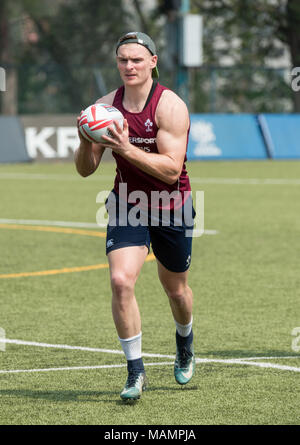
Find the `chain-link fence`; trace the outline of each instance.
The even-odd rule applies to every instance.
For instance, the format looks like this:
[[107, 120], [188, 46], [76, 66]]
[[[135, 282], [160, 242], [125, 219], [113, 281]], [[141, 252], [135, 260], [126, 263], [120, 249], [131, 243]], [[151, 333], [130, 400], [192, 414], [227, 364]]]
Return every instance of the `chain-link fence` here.
[[[188, 87], [188, 97], [183, 98], [188, 102], [190, 113], [255, 113], [266, 112], [277, 113], [293, 111], [293, 100], [288, 69], [276, 69], [241, 66], [227, 67], [207, 66], [195, 69], [190, 69], [187, 77]], [[6, 67], [7, 86], [11, 77], [16, 80], [11, 84], [14, 91], [7, 90], [4, 94], [8, 94], [8, 102], [16, 101], [16, 114], [51, 113], [77, 113], [100, 97], [117, 88], [121, 83], [117, 68], [111, 65], [65, 66], [50, 64], [43, 66], [24, 64], [22, 66]], [[160, 82], [166, 86], [178, 92], [177, 72], [166, 70], [160, 65]]]

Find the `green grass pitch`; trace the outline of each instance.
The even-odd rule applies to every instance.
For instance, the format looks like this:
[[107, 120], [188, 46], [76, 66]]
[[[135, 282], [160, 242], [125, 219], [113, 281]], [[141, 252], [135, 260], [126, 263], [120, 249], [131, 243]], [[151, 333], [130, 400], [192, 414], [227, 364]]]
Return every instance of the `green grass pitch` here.
[[[126, 366], [124, 356], [115, 352], [120, 350], [111, 315], [111, 293], [107, 268], [88, 270], [88, 266], [107, 263], [104, 238], [75, 233], [36, 230], [32, 227], [56, 221], [94, 223], [97, 210], [96, 196], [99, 191], [112, 189], [115, 165], [106, 162], [89, 178], [79, 178], [72, 163], [0, 165], [0, 297], [1, 301], [0, 326], [5, 331], [6, 339], [36, 343], [32, 345], [15, 342], [0, 345], [0, 424], [186, 425], [221, 424], [299, 424], [300, 401], [299, 394], [299, 340], [291, 332], [300, 325], [299, 310], [300, 284], [299, 263], [300, 241], [300, 162], [267, 162], [189, 162], [188, 167], [194, 194], [198, 189], [205, 192], [205, 230], [216, 230], [217, 234], [194, 238], [190, 282], [194, 295], [194, 332], [196, 356], [199, 360], [193, 380], [184, 389], [176, 384], [173, 375], [173, 359], [167, 357], [175, 354], [175, 329], [167, 299], [158, 280], [155, 261], [146, 262], [135, 288], [142, 316], [143, 352], [154, 355], [144, 357], [150, 385], [138, 403], [129, 406], [122, 403], [119, 394], [126, 379]], [[64, 269], [66, 273], [58, 273], [21, 277], [16, 274]], [[43, 343], [53, 345], [79, 346], [84, 349], [45, 347]], [[42, 221], [26, 225], [17, 227], [20, 220]], [[74, 266], [87, 270], [73, 271]], [[96, 228], [81, 229], [94, 232]]]

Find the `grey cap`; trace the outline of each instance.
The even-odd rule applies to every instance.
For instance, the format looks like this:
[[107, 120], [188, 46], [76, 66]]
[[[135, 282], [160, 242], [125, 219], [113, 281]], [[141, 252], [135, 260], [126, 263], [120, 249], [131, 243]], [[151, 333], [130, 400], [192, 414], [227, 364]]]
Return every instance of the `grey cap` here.
[[[140, 32], [129, 32], [123, 36], [119, 39], [116, 48], [116, 52], [121, 45], [131, 43], [137, 43], [142, 45], [147, 48], [152, 55], [156, 55], [156, 47], [153, 41], [147, 34]], [[152, 77], [159, 78], [159, 73], [157, 67], [157, 66], [152, 70]]]

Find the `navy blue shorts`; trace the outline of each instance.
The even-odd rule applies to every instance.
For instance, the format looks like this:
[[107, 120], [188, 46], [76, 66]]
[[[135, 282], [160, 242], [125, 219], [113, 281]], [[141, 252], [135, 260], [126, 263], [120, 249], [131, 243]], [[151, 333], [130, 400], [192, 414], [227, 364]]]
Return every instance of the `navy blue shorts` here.
[[120, 202], [119, 196], [116, 192], [112, 191], [106, 202], [106, 208], [109, 216], [109, 220], [107, 228], [106, 247], [106, 254], [114, 250], [130, 246], [147, 246], [150, 252], [150, 244], [154, 254], [167, 270], [174, 272], [185, 272], [189, 267], [191, 262], [192, 246], [192, 234], [195, 214], [191, 194], [182, 208], [178, 211], [171, 211], [167, 213], [167, 216], [160, 211], [156, 218], [150, 212], [134, 211], [135, 218], [131, 219], [127, 217], [134, 206], [137, 211], [137, 207], [124, 201]]

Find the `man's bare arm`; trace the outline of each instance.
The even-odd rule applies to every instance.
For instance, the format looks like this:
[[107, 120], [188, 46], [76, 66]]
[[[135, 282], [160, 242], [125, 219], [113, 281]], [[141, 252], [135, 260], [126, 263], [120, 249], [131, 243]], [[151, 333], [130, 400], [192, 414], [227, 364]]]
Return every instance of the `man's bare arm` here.
[[86, 177], [92, 174], [98, 167], [105, 149], [106, 148], [82, 139], [84, 138], [81, 135], [81, 140], [80, 145], [75, 154], [75, 158], [74, 158], [77, 171], [81, 176]]
[[117, 124], [118, 132], [112, 130], [115, 139], [106, 138], [108, 142], [107, 146], [116, 152], [143, 171], [169, 184], [175, 183], [180, 175], [182, 168], [186, 151], [187, 135], [189, 124], [189, 120], [188, 111], [183, 101], [175, 94], [170, 91], [166, 91], [157, 109], [156, 120], [159, 127], [156, 140], [159, 153], [148, 153], [131, 144], [128, 139], [128, 126], [125, 120], [123, 132]]
[[[105, 146], [98, 144], [92, 143], [85, 139], [78, 129], [78, 133], [80, 140], [80, 145], [76, 152], [74, 157], [76, 168], [78, 172], [81, 176], [86, 177], [90, 175], [95, 172], [99, 165], [103, 154], [105, 150]], [[100, 102], [105, 103], [112, 105], [116, 90], [99, 99], [96, 103]], [[79, 116], [77, 119], [77, 126], [80, 118]]]

